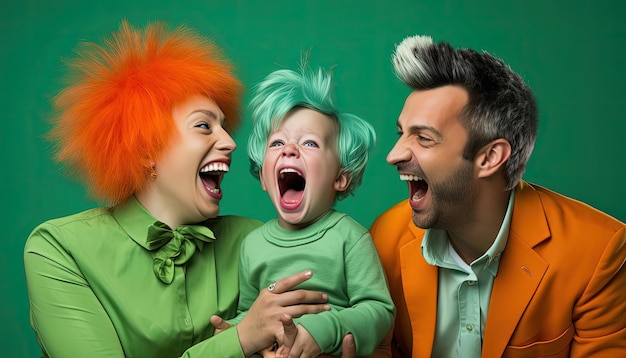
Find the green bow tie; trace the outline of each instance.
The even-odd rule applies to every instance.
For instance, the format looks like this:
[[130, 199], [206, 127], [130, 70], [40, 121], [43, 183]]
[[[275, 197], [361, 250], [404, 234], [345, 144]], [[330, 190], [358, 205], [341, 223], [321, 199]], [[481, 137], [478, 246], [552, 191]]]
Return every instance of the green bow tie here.
[[174, 265], [184, 265], [193, 255], [198, 248], [201, 252], [204, 242], [210, 242], [216, 239], [211, 230], [205, 226], [201, 225], [182, 225], [173, 230], [167, 225], [159, 221], [157, 221], [149, 227], [146, 241], [148, 249], [152, 251], [153, 261], [153, 269], [156, 277], [164, 283], [169, 284], [173, 281], [174, 275]]

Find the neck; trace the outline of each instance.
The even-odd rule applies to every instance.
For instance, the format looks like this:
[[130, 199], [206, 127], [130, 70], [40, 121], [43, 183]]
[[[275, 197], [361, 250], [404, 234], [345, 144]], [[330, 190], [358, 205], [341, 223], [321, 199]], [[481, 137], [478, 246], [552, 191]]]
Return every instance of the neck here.
[[173, 229], [186, 223], [181, 220], [181, 218], [174, 215], [175, 210], [172, 210], [172, 206], [167, 204], [156, 195], [154, 190], [147, 188], [134, 194], [139, 203], [157, 220], [167, 225]]
[[499, 232], [507, 210], [510, 193], [510, 191], [490, 188], [482, 191], [477, 196], [477, 202], [473, 209], [474, 214], [471, 219], [456, 227], [447, 231], [450, 242], [453, 247], [462, 259], [469, 264], [484, 254], [493, 244]]
[[310, 226], [314, 224], [329, 213], [333, 209], [328, 207], [328, 209], [315, 218], [306, 222], [297, 222], [291, 223], [286, 220], [280, 215], [278, 217], [278, 223], [283, 229], [288, 230], [294, 231], [301, 230]]

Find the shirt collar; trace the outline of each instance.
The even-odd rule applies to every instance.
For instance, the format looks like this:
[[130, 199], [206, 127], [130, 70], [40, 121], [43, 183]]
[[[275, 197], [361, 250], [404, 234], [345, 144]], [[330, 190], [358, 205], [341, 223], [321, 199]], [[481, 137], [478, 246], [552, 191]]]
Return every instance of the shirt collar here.
[[131, 239], [148, 251], [148, 247], [146, 241], [148, 229], [156, 220], [137, 200], [134, 195], [125, 202], [113, 209], [112, 215], [121, 227], [131, 238]]
[[[499, 231], [495, 240], [492, 245], [488, 248], [487, 252], [473, 262], [470, 266], [475, 269], [479, 267], [486, 268], [491, 272], [494, 277], [497, 274], [500, 258], [508, 240], [511, 218], [514, 204], [515, 190], [512, 190], [510, 194], [506, 213]], [[433, 229], [426, 229], [421, 247], [423, 256], [429, 264], [441, 267], [449, 267], [451, 264], [456, 265], [453, 261], [449, 259], [448, 251], [449, 243], [447, 232], [445, 230]]]

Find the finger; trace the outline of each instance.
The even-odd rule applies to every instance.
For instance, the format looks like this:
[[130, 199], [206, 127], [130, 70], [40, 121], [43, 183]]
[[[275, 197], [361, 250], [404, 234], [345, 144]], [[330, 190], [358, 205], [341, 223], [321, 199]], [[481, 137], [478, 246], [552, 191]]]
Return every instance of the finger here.
[[210, 322], [216, 330], [224, 330], [230, 327], [231, 325], [224, 320], [219, 316], [215, 315], [211, 315]]
[[266, 348], [260, 352], [260, 355], [264, 358], [279, 358], [276, 356], [276, 352], [272, 351], [270, 348]]
[[309, 270], [307, 270], [302, 272], [288, 276], [274, 283], [276, 288], [271, 292], [276, 293], [282, 293], [286, 292], [290, 290], [297, 285], [311, 278], [313, 273]]
[[287, 314], [281, 314], [280, 320], [283, 326], [283, 332], [282, 345], [290, 349], [292, 347], [297, 335], [298, 330], [291, 316]]
[[292, 319], [292, 317], [286, 314], [281, 314], [280, 320], [283, 325], [283, 335], [281, 338], [277, 337], [277, 339], [281, 344], [276, 353], [276, 358], [288, 358], [296, 338], [298, 330]]
[[288, 358], [289, 356], [290, 350], [291, 349], [283, 346], [280, 346], [275, 353], [275, 358]]
[[294, 318], [298, 318], [306, 314], [315, 314], [331, 310], [331, 306], [327, 304], [298, 304], [293, 306], [284, 307], [284, 311], [289, 315]]
[[273, 302], [283, 307], [286, 307], [294, 305], [307, 304], [322, 304], [328, 302], [328, 295], [324, 293], [310, 290], [299, 289], [299, 290], [290, 291], [282, 293], [276, 294], [271, 294], [267, 297]]
[[341, 358], [352, 358], [356, 357], [356, 349], [353, 336], [350, 333], [345, 335], [342, 341], [342, 353]]

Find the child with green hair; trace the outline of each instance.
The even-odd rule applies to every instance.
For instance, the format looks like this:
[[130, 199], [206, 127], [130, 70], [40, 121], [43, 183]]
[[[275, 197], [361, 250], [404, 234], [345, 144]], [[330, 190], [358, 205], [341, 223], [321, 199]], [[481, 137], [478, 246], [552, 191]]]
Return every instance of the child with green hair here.
[[[294, 320], [298, 330], [292, 350], [303, 356], [314, 356], [324, 353], [340, 355], [342, 338], [349, 332], [353, 335], [358, 356], [372, 354], [391, 330], [395, 313], [395, 309], [377, 253], [368, 230], [347, 215], [332, 209], [335, 202], [350, 195], [361, 183], [370, 150], [375, 142], [375, 131], [369, 123], [354, 115], [340, 112], [334, 105], [332, 97], [333, 83], [331, 74], [320, 69], [316, 73], [303, 65], [300, 73], [289, 70], [278, 70], [268, 75], [256, 88], [251, 102], [253, 127], [248, 142], [248, 153], [251, 164], [251, 173], [260, 180], [263, 190], [267, 192], [279, 215], [249, 234], [242, 245], [240, 260], [240, 296], [238, 310], [239, 314], [231, 323], [241, 320], [261, 291], [266, 288], [273, 292], [275, 281], [289, 273], [311, 270], [314, 276], [295, 288], [313, 290], [327, 293], [331, 310], [316, 314], [306, 315]], [[377, 351], [384, 356], [391, 355], [382, 345]]]

